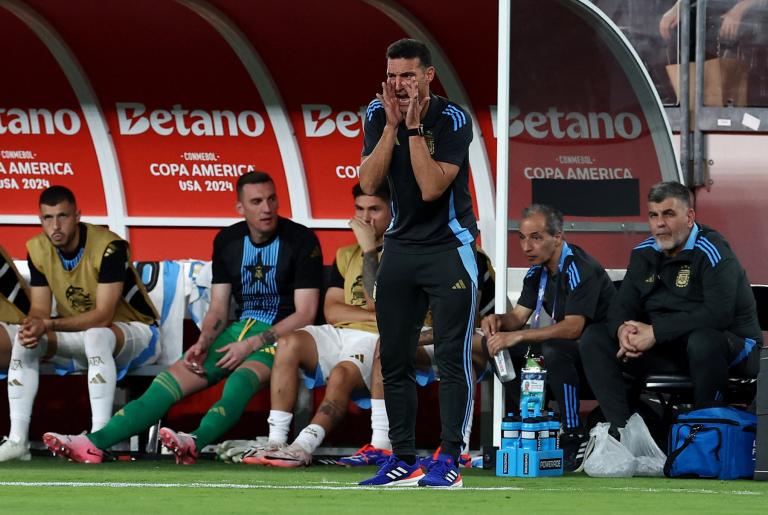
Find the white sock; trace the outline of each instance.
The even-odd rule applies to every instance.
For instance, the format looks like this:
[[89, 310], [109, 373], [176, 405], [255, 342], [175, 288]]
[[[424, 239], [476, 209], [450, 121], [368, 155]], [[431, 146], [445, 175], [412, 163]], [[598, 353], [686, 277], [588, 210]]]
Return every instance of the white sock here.
[[47, 349], [47, 339], [43, 336], [39, 341], [38, 346], [32, 349], [22, 346], [18, 340], [13, 342], [7, 381], [10, 417], [10, 423], [9, 439], [16, 442], [27, 442], [33, 404], [38, 390], [39, 378], [39, 360], [45, 353]]
[[461, 454], [469, 454], [470, 446], [470, 440], [473, 421], [474, 407], [474, 396], [470, 402], [469, 411], [469, 419], [465, 430], [463, 434], [463, 438], [462, 447], [460, 451]]
[[393, 450], [389, 438], [389, 426], [385, 403], [384, 399], [371, 399], [371, 423], [372, 433], [371, 444], [375, 447], [380, 449]]
[[301, 447], [310, 454], [313, 454], [323, 441], [325, 436], [325, 431], [319, 424], [310, 424], [302, 430], [293, 443]]
[[88, 362], [88, 386], [92, 415], [92, 423], [91, 432], [98, 431], [106, 425], [112, 415], [116, 383], [116, 367], [113, 355], [116, 345], [116, 335], [110, 328], [93, 328], [85, 331], [84, 340], [84, 347]]
[[283, 444], [287, 442], [288, 434], [293, 414], [289, 412], [274, 410], [270, 410], [268, 419], [269, 429], [269, 439], [270, 443]]

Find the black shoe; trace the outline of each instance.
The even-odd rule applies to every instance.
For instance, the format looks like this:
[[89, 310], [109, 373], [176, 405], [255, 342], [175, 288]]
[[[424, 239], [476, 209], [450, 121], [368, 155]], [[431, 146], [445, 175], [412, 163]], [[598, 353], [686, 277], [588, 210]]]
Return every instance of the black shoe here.
[[560, 446], [563, 450], [564, 458], [564, 470], [568, 472], [578, 471], [581, 467], [583, 463], [589, 441], [589, 435], [574, 433], [565, 433], [560, 436]]

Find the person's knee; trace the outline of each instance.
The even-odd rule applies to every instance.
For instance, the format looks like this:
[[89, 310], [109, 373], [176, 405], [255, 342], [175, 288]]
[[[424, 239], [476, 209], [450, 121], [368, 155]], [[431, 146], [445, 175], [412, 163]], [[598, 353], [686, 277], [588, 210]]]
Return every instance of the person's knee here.
[[341, 393], [346, 392], [350, 392], [355, 388], [363, 385], [362, 375], [356, 365], [348, 361], [344, 361], [334, 367], [328, 379], [327, 390]]
[[97, 356], [103, 359], [108, 356], [112, 356], [114, 352], [116, 344], [116, 336], [110, 328], [99, 327], [88, 329], [84, 332], [84, 347], [86, 355], [90, 358]]
[[27, 365], [40, 360], [44, 353], [44, 345], [40, 344], [34, 347], [29, 347], [22, 345], [18, 339], [12, 342], [11, 351], [11, 362], [16, 361], [23, 365]]
[[260, 384], [265, 384], [270, 380], [272, 368], [267, 364], [257, 360], [244, 361], [233, 373], [233, 376], [235, 372], [247, 377], [252, 375], [256, 377]]
[[560, 355], [559, 355], [557, 342], [550, 340], [546, 340], [541, 343], [541, 352], [544, 359], [544, 363], [548, 365], [559, 361]]
[[607, 352], [614, 352], [618, 345], [617, 341], [609, 334], [607, 327], [603, 324], [590, 324], [583, 332], [578, 344], [578, 351], [586, 362], [588, 357]]
[[686, 349], [691, 367], [695, 364], [701, 365], [715, 362], [719, 358], [723, 358], [727, 360], [728, 350], [728, 344], [727, 339], [723, 332], [710, 328], [700, 328], [691, 332], [688, 337]]
[[301, 339], [294, 333], [293, 333], [286, 336], [279, 338], [277, 343], [274, 364], [275, 367], [298, 367], [301, 356]]

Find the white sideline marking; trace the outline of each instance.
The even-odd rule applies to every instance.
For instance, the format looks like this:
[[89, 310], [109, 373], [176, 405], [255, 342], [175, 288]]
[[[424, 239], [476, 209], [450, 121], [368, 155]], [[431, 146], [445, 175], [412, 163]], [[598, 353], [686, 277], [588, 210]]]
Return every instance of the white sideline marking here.
[[[365, 487], [350, 483], [332, 482], [310, 483], [306, 485], [241, 484], [233, 483], [150, 483], [128, 482], [74, 482], [54, 481], [44, 482], [0, 481], [0, 486], [33, 487], [64, 487], [85, 488], [89, 487], [110, 488], [181, 488], [200, 489], [204, 488], [219, 489], [266, 489], [289, 490], [369, 490], [398, 492], [434, 490], [430, 488], [386, 487]], [[514, 487], [465, 487], [447, 490], [458, 491], [532, 491], [563, 492], [583, 492], [603, 490], [657, 493], [677, 493], [727, 495], [753, 495], [760, 496], [764, 493], [746, 490], [721, 490], [690, 488], [613, 487], [579, 488], [574, 487], [556, 488]]]

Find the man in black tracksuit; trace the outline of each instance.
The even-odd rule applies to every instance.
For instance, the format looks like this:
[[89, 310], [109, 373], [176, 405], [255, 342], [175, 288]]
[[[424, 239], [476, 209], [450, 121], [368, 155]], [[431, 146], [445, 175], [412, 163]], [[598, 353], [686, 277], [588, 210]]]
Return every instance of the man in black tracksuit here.
[[[477, 309], [477, 267], [475, 241], [477, 230], [468, 183], [468, 151], [472, 136], [472, 121], [464, 109], [444, 98], [430, 94], [429, 86], [435, 75], [429, 51], [423, 43], [405, 38], [394, 43], [387, 49], [387, 79], [376, 99], [369, 104], [366, 115], [363, 159], [360, 168], [360, 184], [364, 191], [372, 192], [385, 180], [389, 181], [392, 198], [394, 219], [384, 238], [384, 245], [374, 293], [381, 344], [380, 350], [386, 407], [389, 419], [393, 456], [374, 477], [361, 483], [366, 486], [392, 484], [449, 487], [463, 486], [457, 465], [463, 433], [470, 420], [469, 409], [473, 392], [471, 343]], [[414, 359], [420, 331], [429, 307], [433, 311], [436, 363], [440, 371], [441, 453], [424, 476], [419, 468], [415, 453], [416, 388]]]
[[589, 327], [582, 337], [580, 349], [587, 377], [607, 419], [614, 429], [623, 427], [630, 415], [622, 369], [641, 377], [657, 368], [660, 361], [675, 364], [691, 376], [694, 387], [694, 399], [697, 407], [717, 405], [723, 402], [729, 374], [755, 378], [759, 367], [759, 349], [762, 345], [762, 336], [757, 317], [755, 301], [745, 272], [725, 239], [714, 230], [696, 223], [689, 189], [678, 183], [666, 182], [654, 185], [648, 194], [649, 222], [652, 236], [635, 247], [617, 298], [610, 308], [608, 323]]
[[[521, 249], [532, 266], [527, 272], [520, 297], [515, 308], [502, 315], [489, 315], [483, 319], [482, 326], [490, 355], [494, 355], [502, 349], [508, 349], [514, 359], [524, 355], [528, 346], [540, 345], [548, 375], [548, 384], [559, 406], [563, 433], [560, 438], [560, 445], [564, 452], [565, 470], [574, 471], [581, 465], [588, 440], [579, 416], [579, 400], [583, 375], [581, 361], [578, 351], [578, 341], [586, 327], [594, 323], [605, 323], [610, 304], [616, 295], [616, 289], [603, 267], [578, 246], [567, 243], [563, 235], [563, 217], [559, 211], [548, 205], [534, 204], [523, 210], [518, 233]], [[552, 323], [544, 325], [538, 324], [543, 311], [550, 315]], [[530, 328], [523, 327], [530, 320]]]

